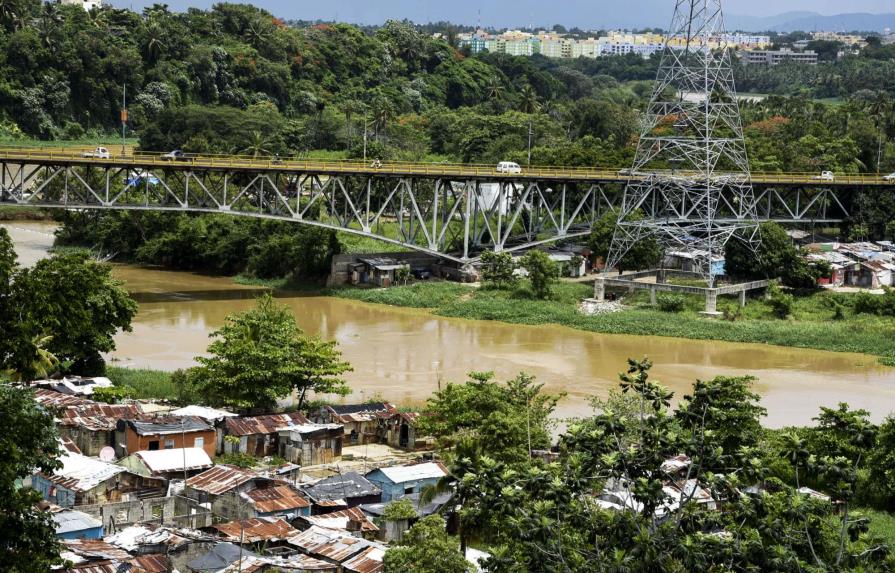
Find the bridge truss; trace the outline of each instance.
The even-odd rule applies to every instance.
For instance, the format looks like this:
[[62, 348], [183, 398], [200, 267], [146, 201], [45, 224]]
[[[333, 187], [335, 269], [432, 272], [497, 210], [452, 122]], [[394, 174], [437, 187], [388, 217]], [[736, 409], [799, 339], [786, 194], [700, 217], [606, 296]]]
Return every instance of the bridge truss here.
[[[415, 173], [397, 168], [359, 168], [348, 171], [293, 162], [237, 167], [196, 165], [189, 162], [142, 162], [134, 157], [117, 160], [47, 159], [12, 159], [0, 157], [0, 205], [70, 209], [139, 210], [215, 213], [288, 221], [358, 234], [465, 264], [476, 262], [483, 250], [516, 251], [547, 243], [587, 236], [595, 221], [608, 210], [617, 211], [622, 202], [625, 178], [612, 171], [612, 176], [555, 175], [551, 176], [488, 174]], [[848, 217], [847, 202], [839, 199], [843, 189], [780, 185], [756, 186], [756, 203], [759, 219], [793, 223], [806, 222], [828, 223]], [[694, 207], [678, 194], [665, 193], [658, 187], [640, 203], [649, 216], [686, 219]], [[734, 204], [719, 206], [718, 220], [737, 221], [740, 210]]]

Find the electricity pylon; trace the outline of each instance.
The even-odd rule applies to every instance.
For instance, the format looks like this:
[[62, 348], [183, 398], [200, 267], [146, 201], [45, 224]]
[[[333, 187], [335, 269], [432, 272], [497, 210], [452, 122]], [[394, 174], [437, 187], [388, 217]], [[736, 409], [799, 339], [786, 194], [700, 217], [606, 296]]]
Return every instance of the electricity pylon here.
[[722, 254], [724, 246], [735, 234], [754, 249], [760, 241], [755, 203], [735, 88], [730, 54], [724, 32], [721, 0], [676, 0], [676, 7], [659, 68], [655, 89], [641, 121], [641, 135], [631, 174], [643, 174], [645, 179], [628, 182], [618, 216], [617, 225], [606, 263], [607, 272], [618, 264], [635, 243], [654, 236], [665, 253], [678, 252], [693, 257], [695, 270], [713, 287], [715, 273], [711, 261]]

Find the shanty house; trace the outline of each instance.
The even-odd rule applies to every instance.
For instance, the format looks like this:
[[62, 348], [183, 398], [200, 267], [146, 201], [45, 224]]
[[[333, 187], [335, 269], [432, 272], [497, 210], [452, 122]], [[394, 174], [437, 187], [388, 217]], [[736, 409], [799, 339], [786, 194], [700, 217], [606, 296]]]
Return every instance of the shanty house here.
[[150, 451], [140, 451], [132, 454], [119, 462], [122, 466], [139, 475], [167, 479], [181, 479], [185, 473], [187, 477], [197, 474], [212, 467], [214, 464], [203, 448], [179, 448]]
[[886, 286], [893, 286], [893, 274], [895, 274], [895, 265], [875, 260], [867, 260], [869, 261], [858, 262], [846, 267], [846, 278], [845, 283], [850, 286], [872, 289], [876, 289]]
[[287, 461], [305, 466], [331, 463], [341, 458], [344, 430], [341, 424], [312, 424], [308, 423], [289, 427], [279, 431], [279, 455]]
[[119, 421], [116, 428], [116, 454], [120, 457], [133, 453], [143, 451], [170, 450], [177, 448], [202, 448], [210, 457], [215, 455], [215, 429], [200, 417], [167, 416], [150, 419], [124, 420]]
[[86, 399], [45, 389], [38, 389], [35, 393], [35, 399], [54, 414], [60, 435], [71, 439], [86, 456], [99, 456], [103, 448], [115, 446], [115, 431], [118, 421], [138, 418], [143, 414], [137, 404], [118, 404], [114, 405], [99, 403]]
[[[351, 535], [346, 532], [338, 531], [317, 526], [313, 526], [289, 538], [286, 542], [307, 555], [342, 567], [357, 556], [362, 554], [371, 548], [386, 549], [382, 544]], [[372, 566], [367, 573], [373, 573], [381, 569]]]
[[381, 417], [385, 417], [398, 412], [390, 403], [375, 403], [344, 405], [328, 405], [321, 408], [313, 417], [313, 421], [319, 423], [333, 423], [340, 424], [344, 427], [345, 445], [361, 445], [379, 442], [379, 421]]
[[251, 509], [256, 517], [280, 517], [288, 519], [292, 519], [299, 516], [310, 515], [310, 502], [296, 489], [288, 483], [273, 482], [269, 485], [245, 492], [240, 494], [242, 498]]
[[416, 431], [416, 425], [420, 414], [413, 412], [395, 412], [388, 416], [380, 418], [379, 423], [380, 427], [379, 429], [380, 439], [387, 444], [392, 447], [409, 450], [415, 450], [418, 446], [425, 447], [425, 442], [420, 440], [418, 444], [418, 439]]
[[391, 287], [395, 282], [395, 271], [408, 265], [389, 257], [373, 257], [369, 258], [359, 258], [359, 265], [354, 265], [351, 269], [351, 282], [354, 284], [370, 284], [380, 287]]
[[102, 539], [104, 532], [102, 522], [95, 518], [83, 512], [68, 509], [60, 510], [56, 509], [52, 514], [52, 518], [55, 523], [56, 538], [61, 539]]
[[213, 513], [227, 517], [283, 517], [289, 519], [310, 513], [310, 503], [294, 487], [287, 483], [260, 476], [253, 472], [232, 466], [219, 465], [187, 480], [183, 495], [201, 504], [209, 504]]
[[32, 487], [41, 493], [46, 500], [64, 508], [124, 501], [128, 494], [163, 489], [162, 481], [144, 478], [129, 472], [123, 467], [79, 454], [70, 452], [63, 452], [59, 459], [63, 466], [49, 475], [38, 473], [32, 477]]
[[351, 508], [320, 515], [302, 516], [293, 520], [293, 524], [302, 529], [306, 529], [313, 526], [340, 531], [367, 539], [374, 539], [379, 529], [358, 506]]
[[366, 478], [355, 472], [348, 472], [344, 474], [332, 476], [319, 481], [313, 485], [304, 487], [303, 491], [313, 504], [312, 513], [316, 515], [361, 505], [380, 502], [382, 498], [382, 493], [380, 488]]
[[418, 493], [427, 485], [434, 485], [442, 478], [448, 475], [446, 468], [439, 462], [428, 462], [420, 464], [379, 468], [368, 473], [366, 477], [369, 481], [377, 485], [382, 491], [382, 501], [386, 502], [401, 498], [407, 495]]
[[275, 518], [251, 518], [212, 525], [211, 529], [215, 531], [217, 536], [224, 541], [237, 544], [267, 545], [273, 543], [282, 542], [298, 532], [285, 520]]
[[238, 439], [237, 444], [223, 438], [217, 451], [225, 453], [241, 453], [261, 457], [279, 454], [279, 444], [280, 432], [294, 426], [306, 424], [310, 422], [299, 411], [290, 413], [245, 417], [227, 418], [224, 422], [224, 437], [231, 436]]

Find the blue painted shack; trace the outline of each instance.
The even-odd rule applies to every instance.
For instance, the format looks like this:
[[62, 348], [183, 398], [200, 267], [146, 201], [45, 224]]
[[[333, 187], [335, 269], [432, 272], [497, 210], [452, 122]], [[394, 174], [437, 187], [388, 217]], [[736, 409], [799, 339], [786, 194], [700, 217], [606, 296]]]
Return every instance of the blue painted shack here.
[[380, 468], [370, 472], [366, 475], [366, 479], [378, 486], [382, 491], [382, 501], [385, 502], [401, 498], [407, 495], [418, 493], [427, 485], [434, 485], [442, 478], [448, 475], [446, 468], [439, 462], [429, 462], [418, 464]]
[[83, 512], [68, 509], [55, 512], [52, 516], [56, 526], [56, 536], [60, 539], [102, 539], [104, 534], [103, 526], [101, 521]]

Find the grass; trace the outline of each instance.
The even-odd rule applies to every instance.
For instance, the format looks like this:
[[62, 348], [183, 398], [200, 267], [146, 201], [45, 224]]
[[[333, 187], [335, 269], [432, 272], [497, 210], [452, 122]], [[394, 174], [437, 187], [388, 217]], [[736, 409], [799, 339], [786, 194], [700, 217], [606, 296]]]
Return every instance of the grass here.
[[106, 376], [112, 381], [115, 386], [126, 386], [133, 390], [133, 397], [139, 399], [171, 399], [177, 395], [177, 391], [171, 381], [171, 373], [157, 370], [127, 368], [109, 365], [106, 369]]
[[[5, 147], [32, 147], [54, 148], [69, 147], [106, 146], [114, 153], [116, 147], [120, 149], [122, 142], [120, 136], [108, 135], [102, 136], [90, 136], [75, 140], [43, 140], [26, 138], [18, 139], [0, 139], [0, 146]], [[140, 141], [136, 138], [127, 138], [124, 143], [131, 148], [136, 147]]]
[[873, 536], [881, 538], [890, 545], [895, 544], [895, 514], [890, 513], [885, 511], [881, 511], [868, 508], [856, 508], [854, 511], [866, 517], [870, 518], [869, 529], [869, 534]]
[[[513, 291], [471, 287], [449, 282], [420, 282], [414, 284], [383, 289], [336, 288], [327, 290], [326, 294], [374, 303], [432, 309], [435, 315], [531, 325], [554, 324], [600, 333], [676, 337], [681, 338], [767, 344], [832, 351], [865, 353], [881, 357], [880, 363], [891, 364], [895, 359], [895, 320], [846, 312], [844, 320], [834, 320], [828, 292], [796, 297], [792, 318], [785, 320], [775, 319], [765, 300], [750, 299], [739, 320], [729, 321], [704, 317], [698, 314], [704, 307], [704, 301], [697, 295], [684, 296], [685, 309], [677, 313], [663, 312], [648, 304], [648, 292], [639, 292], [625, 299], [628, 311], [586, 317], [577, 310], [578, 301], [592, 294], [591, 285], [578, 283], [559, 283], [551, 300], [534, 300], [525, 282]], [[719, 309], [737, 305], [735, 297], [720, 297]]]

